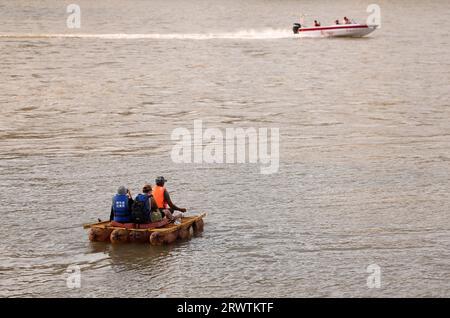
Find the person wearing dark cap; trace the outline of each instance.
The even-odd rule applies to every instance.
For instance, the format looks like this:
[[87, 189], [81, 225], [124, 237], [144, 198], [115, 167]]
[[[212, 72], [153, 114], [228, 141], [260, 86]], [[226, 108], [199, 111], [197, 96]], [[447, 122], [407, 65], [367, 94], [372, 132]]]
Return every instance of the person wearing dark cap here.
[[120, 186], [117, 191], [117, 194], [113, 196], [110, 217], [110, 221], [115, 221], [121, 223], [127, 223], [131, 221], [131, 208], [134, 202], [132, 198], [131, 192], [124, 186]]
[[184, 212], [186, 212], [186, 209], [177, 207], [172, 201], [168, 192], [165, 186], [166, 179], [162, 176], [155, 178], [156, 185], [153, 190], [153, 197], [158, 209], [163, 212], [164, 215], [173, 221], [182, 217]]
[[135, 199], [131, 211], [131, 218], [134, 223], [140, 224], [151, 223], [151, 213], [153, 202], [152, 192], [152, 188], [150, 184], [145, 184], [142, 189], [142, 193], [138, 194]]

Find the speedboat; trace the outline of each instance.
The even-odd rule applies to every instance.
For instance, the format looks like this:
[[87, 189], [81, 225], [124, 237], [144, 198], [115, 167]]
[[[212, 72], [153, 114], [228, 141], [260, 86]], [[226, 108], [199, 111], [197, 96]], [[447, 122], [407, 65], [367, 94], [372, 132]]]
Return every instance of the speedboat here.
[[371, 25], [355, 23], [347, 24], [338, 24], [327, 26], [308, 27], [304, 27], [299, 23], [294, 23], [293, 32], [300, 37], [362, 37], [367, 35], [375, 31], [378, 26], [376, 25]]

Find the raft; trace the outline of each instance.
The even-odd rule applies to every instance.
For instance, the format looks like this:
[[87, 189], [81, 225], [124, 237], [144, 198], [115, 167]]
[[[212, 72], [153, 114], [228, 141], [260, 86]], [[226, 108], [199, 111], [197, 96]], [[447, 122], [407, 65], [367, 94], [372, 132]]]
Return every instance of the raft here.
[[124, 224], [111, 221], [106, 221], [82, 225], [84, 229], [89, 229], [89, 240], [95, 242], [110, 242], [114, 244], [119, 243], [149, 243], [153, 246], [173, 243], [178, 240], [187, 240], [203, 232], [204, 225], [203, 218], [207, 215], [205, 213], [195, 216], [189, 216], [181, 218], [181, 224], [176, 225], [168, 222], [165, 218], [161, 221], [155, 223], [145, 224], [138, 224], [128, 223]]

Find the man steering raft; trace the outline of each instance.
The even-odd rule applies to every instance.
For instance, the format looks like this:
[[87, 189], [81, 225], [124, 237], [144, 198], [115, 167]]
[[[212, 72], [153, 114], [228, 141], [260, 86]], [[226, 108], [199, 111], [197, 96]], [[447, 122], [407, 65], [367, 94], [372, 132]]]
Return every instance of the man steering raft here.
[[156, 204], [158, 209], [167, 217], [171, 220], [176, 222], [175, 224], [179, 223], [178, 219], [182, 218], [185, 211], [186, 213], [186, 209], [177, 207], [171, 200], [170, 196], [167, 190], [164, 185], [167, 180], [162, 176], [155, 178], [156, 185], [152, 192], [154, 200]]

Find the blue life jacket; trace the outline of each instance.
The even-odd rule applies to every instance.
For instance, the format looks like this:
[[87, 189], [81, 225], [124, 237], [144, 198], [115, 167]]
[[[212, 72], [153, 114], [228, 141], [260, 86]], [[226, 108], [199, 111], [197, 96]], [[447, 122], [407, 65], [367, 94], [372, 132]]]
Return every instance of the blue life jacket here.
[[151, 207], [149, 203], [149, 199], [151, 198], [151, 195], [144, 194], [140, 194], [136, 196], [136, 197], [131, 210], [131, 218], [134, 223], [142, 224], [143, 223], [149, 223], [151, 219], [150, 220]]
[[149, 204], [149, 198], [151, 198], [151, 196], [146, 194], [138, 194], [135, 199], [135, 201], [142, 202], [144, 203], [145, 211], [146, 213], [150, 213], [151, 212], [151, 208]]
[[129, 199], [127, 195], [122, 195], [116, 194], [113, 198], [113, 205], [114, 221], [121, 223], [126, 223], [130, 222], [130, 218], [131, 218], [128, 202]]

